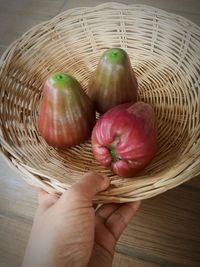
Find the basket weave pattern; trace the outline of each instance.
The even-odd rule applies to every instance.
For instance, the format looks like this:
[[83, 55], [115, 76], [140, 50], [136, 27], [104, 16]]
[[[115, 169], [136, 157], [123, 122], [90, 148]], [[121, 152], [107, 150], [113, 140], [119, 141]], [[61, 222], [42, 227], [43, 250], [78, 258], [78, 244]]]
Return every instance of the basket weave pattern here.
[[[188, 20], [152, 7], [141, 5], [127, 5], [108, 3], [96, 7], [71, 9], [48, 21], [34, 27], [13, 43], [9, 47], [3, 55], [0, 62], [0, 129], [1, 151], [10, 162], [17, 167], [26, 181], [53, 193], [61, 193], [67, 189], [87, 171], [92, 170], [98, 171], [109, 176], [111, 180], [111, 188], [96, 197], [95, 202], [125, 202], [152, 197], [178, 185], [200, 174], [200, 28]], [[37, 130], [37, 123], [38, 107], [44, 82], [50, 73], [57, 71], [68, 72], [78, 80], [86, 92], [89, 77], [94, 70], [100, 57], [104, 50], [111, 47], [121, 47], [128, 52], [139, 83], [139, 99], [152, 105], [157, 115], [159, 134], [159, 150], [152, 163], [134, 178], [121, 178], [115, 175], [108, 169], [101, 166], [93, 157], [90, 141], [75, 147], [64, 150], [55, 149], [49, 146], [39, 134]]]

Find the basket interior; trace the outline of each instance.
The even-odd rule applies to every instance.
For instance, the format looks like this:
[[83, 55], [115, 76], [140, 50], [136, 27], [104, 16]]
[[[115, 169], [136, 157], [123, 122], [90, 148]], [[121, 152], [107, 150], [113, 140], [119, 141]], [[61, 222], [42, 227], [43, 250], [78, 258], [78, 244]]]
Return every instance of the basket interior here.
[[151, 10], [147, 11], [134, 9], [114, 10], [108, 9], [98, 10], [91, 12], [84, 11], [70, 14], [66, 12], [50, 21], [34, 28], [23, 36], [10, 52], [10, 59], [6, 62], [1, 71], [1, 103], [3, 103], [1, 110], [1, 128], [2, 134], [12, 153], [22, 166], [32, 173], [40, 176], [47, 182], [52, 181], [56, 184], [61, 184], [66, 187], [78, 179], [86, 170], [94, 170], [102, 172], [110, 177], [115, 184], [132, 179], [124, 179], [115, 175], [108, 169], [101, 166], [94, 158], [92, 154], [90, 140], [78, 146], [63, 150], [56, 149], [49, 146], [39, 134], [37, 130], [37, 123], [38, 107], [40, 102], [43, 85], [50, 73], [57, 71], [67, 72], [74, 76], [81, 84], [86, 92], [88, 80], [104, 50], [111, 47], [121, 47], [128, 52], [139, 83], [139, 99], [152, 105], [155, 111], [158, 123], [159, 143], [158, 153], [149, 166], [139, 173], [138, 177], [151, 176], [161, 173], [166, 172], [184, 158], [199, 135], [199, 79], [199, 62], [196, 58], [199, 49], [196, 43], [197, 36], [190, 33], [190, 27], [180, 21], [173, 19], [165, 13], [160, 14]]

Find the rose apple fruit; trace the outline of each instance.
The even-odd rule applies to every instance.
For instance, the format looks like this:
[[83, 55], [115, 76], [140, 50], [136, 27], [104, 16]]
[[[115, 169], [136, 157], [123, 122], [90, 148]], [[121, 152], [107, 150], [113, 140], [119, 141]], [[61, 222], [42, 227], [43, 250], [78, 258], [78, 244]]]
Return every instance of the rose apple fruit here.
[[101, 113], [103, 113], [115, 106], [123, 103], [130, 102], [137, 102], [137, 95], [138, 85], [135, 74], [131, 66], [131, 63], [127, 52], [120, 48], [110, 48], [104, 52], [99, 62], [95, 71], [90, 78], [88, 85], [87, 93], [92, 100], [96, 109]]
[[63, 148], [77, 145], [81, 143], [90, 138], [93, 127], [95, 123], [95, 111], [92, 103], [90, 99], [83, 90], [81, 86], [77, 80], [73, 77], [71, 75], [60, 72], [58, 72], [51, 75], [45, 83], [39, 112], [38, 121], [38, 129], [40, 133], [50, 146]]
[[155, 115], [153, 109], [150, 105], [143, 102], [138, 102], [134, 104], [130, 103], [122, 104], [111, 109], [101, 116], [94, 128], [92, 134], [92, 149], [95, 157], [103, 166], [111, 166], [113, 172], [123, 177], [131, 177], [144, 168], [152, 159], [155, 155], [157, 148], [157, 127]]

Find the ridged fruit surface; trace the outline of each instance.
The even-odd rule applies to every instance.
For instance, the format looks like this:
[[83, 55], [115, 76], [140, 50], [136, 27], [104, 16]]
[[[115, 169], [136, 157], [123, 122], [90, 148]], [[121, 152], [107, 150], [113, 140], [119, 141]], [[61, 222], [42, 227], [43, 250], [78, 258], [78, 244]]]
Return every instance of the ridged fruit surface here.
[[143, 102], [138, 102], [134, 104], [130, 103], [122, 104], [113, 108], [101, 116], [94, 128], [92, 134], [92, 147], [95, 158], [104, 166], [109, 166], [112, 168], [113, 172], [123, 177], [131, 177], [144, 168], [152, 159], [154, 157], [157, 150], [157, 127], [155, 115], [153, 109], [150, 105]]
[[50, 146], [63, 148], [77, 145], [81, 143], [90, 138], [92, 129], [95, 123], [95, 112], [90, 98], [86, 95], [78, 81], [73, 77], [71, 75], [60, 72], [58, 72], [51, 75], [45, 83], [39, 112], [38, 121], [38, 129], [40, 133]]
[[110, 48], [104, 52], [99, 62], [95, 71], [92, 75], [89, 81], [88, 86], [88, 94], [92, 100], [96, 109], [101, 113], [103, 113], [115, 106], [123, 103], [130, 102], [137, 102], [137, 96], [138, 84], [133, 70], [131, 66], [130, 60], [128, 54], [123, 49], [119, 48]]

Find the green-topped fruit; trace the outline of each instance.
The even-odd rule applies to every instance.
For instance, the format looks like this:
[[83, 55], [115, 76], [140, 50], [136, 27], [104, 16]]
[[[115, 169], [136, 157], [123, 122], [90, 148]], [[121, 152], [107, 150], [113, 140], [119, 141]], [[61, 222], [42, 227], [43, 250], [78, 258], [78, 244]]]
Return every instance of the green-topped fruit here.
[[38, 121], [38, 129], [40, 133], [49, 145], [62, 148], [77, 145], [83, 142], [89, 138], [91, 134], [92, 129], [95, 123], [95, 111], [92, 103], [88, 96], [86, 95], [78, 81], [73, 77], [71, 75], [60, 72], [56, 72], [51, 75], [50, 76], [45, 83], [39, 112]]
[[123, 103], [130, 102], [137, 102], [137, 95], [138, 85], [135, 74], [131, 66], [130, 60], [128, 54], [123, 49], [119, 48], [110, 48], [104, 52], [99, 62], [95, 71], [89, 81], [88, 88], [88, 95], [92, 100], [96, 108], [99, 112], [103, 113], [115, 106]]
[[70, 87], [74, 85], [76, 85], [80, 87], [80, 85], [77, 80], [70, 75], [62, 72], [55, 72], [57, 73], [53, 73], [49, 78], [49, 80], [51, 84], [56, 86], [58, 88], [62, 88], [67, 86]]

